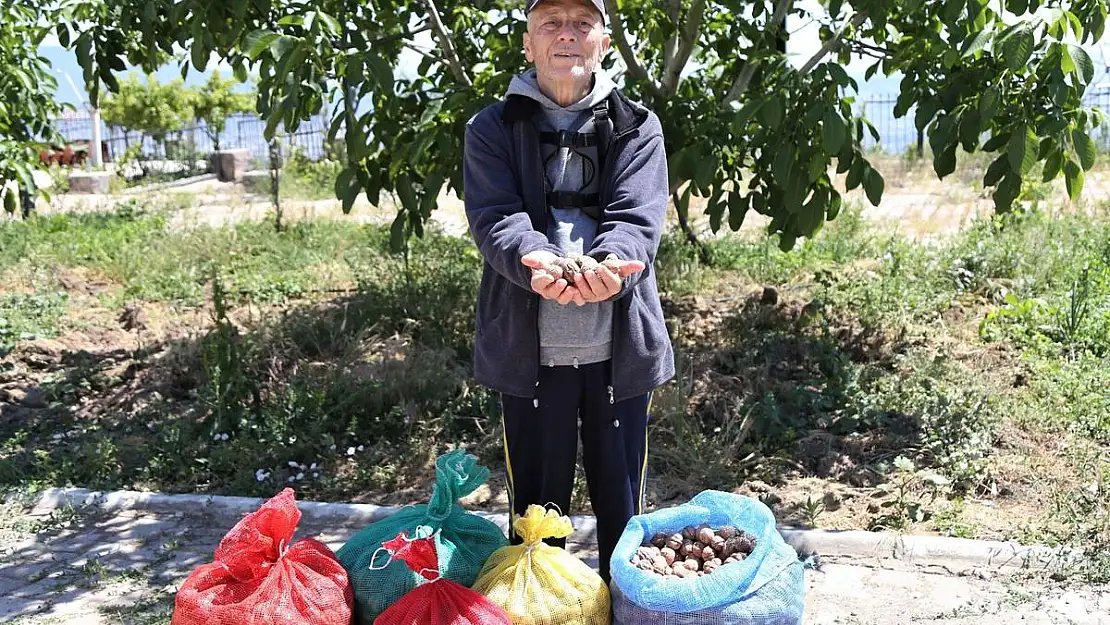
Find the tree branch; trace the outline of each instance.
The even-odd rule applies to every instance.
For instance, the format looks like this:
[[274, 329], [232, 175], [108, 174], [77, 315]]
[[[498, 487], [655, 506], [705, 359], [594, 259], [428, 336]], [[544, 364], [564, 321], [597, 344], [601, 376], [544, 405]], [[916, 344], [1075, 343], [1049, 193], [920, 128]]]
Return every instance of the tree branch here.
[[647, 73], [636, 57], [628, 42], [615, 0], [605, 0], [606, 11], [612, 24], [613, 35], [619, 52], [630, 74], [635, 78], [645, 83], [653, 97], [661, 102], [665, 97], [659, 86]]
[[675, 27], [674, 34], [665, 42], [663, 58], [665, 64], [669, 64], [674, 56], [680, 40], [681, 30], [679, 27], [679, 23], [681, 8], [681, 0], [668, 0], [668, 14]]
[[687, 20], [681, 31], [680, 45], [676, 54], [667, 60], [663, 78], [662, 90], [668, 96], [673, 96], [676, 90], [682, 70], [685, 66], [696, 44], [699, 30], [704, 16], [706, 4], [705, 0], [694, 0], [687, 15]]
[[802, 74], [806, 74], [812, 70], [823, 58], [829, 54], [832, 50], [840, 41], [849, 29], [858, 27], [866, 20], [867, 16], [866, 11], [859, 11], [850, 20], [834, 33], [834, 34], [803, 66], [799, 71]]
[[[727, 110], [730, 104], [741, 96], [748, 88], [757, 68], [757, 63], [749, 60], [744, 67], [728, 93], [722, 103], [722, 109]], [[769, 22], [769, 29], [776, 35], [780, 24], [793, 7], [793, 0], [777, 0], [774, 13]]]
[[852, 50], [858, 54], [870, 56], [873, 58], [882, 59], [891, 57], [894, 53], [891, 50], [855, 39], [847, 37], [843, 39], [854, 49]]
[[442, 22], [438, 11], [433, 0], [422, 0], [428, 11], [428, 16], [431, 21], [435, 37], [442, 48], [446, 60], [457, 80], [469, 87], [474, 86], [462, 65], [450, 33], [446, 29]]

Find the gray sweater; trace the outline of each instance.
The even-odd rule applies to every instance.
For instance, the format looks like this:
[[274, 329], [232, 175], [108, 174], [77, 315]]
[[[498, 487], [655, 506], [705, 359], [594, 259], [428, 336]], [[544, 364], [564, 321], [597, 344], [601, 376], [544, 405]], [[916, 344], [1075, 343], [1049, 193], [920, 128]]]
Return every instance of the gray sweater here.
[[[585, 304], [582, 308], [574, 304], [561, 305], [554, 301], [541, 300], [539, 314], [540, 363], [548, 366], [583, 365], [611, 359], [612, 322], [613, 306], [611, 301]], [[602, 72], [595, 72], [593, 89], [582, 100], [567, 107], [562, 107], [540, 92], [534, 69], [512, 79], [506, 95], [522, 95], [539, 102], [544, 115], [535, 121], [540, 131], [568, 130], [584, 133], [595, 133], [592, 108], [609, 96], [616, 84]], [[546, 175], [545, 190], [598, 193], [599, 168], [597, 147], [563, 148], [548, 144], [541, 144], [542, 158]], [[548, 223], [547, 238], [565, 255], [586, 253], [591, 248], [598, 229], [598, 222], [577, 208], [549, 208], [552, 218]]]

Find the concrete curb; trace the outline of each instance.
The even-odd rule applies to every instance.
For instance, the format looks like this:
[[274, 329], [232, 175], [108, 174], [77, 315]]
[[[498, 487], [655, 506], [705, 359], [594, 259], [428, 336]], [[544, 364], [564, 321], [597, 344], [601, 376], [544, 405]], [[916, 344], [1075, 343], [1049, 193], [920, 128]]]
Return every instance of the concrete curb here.
[[[1063, 565], [1083, 555], [1075, 550], [1017, 543], [932, 536], [912, 536], [854, 530], [811, 530], [780, 526], [780, 534], [803, 558], [817, 553], [822, 558], [862, 560], [881, 565], [892, 560], [909, 565], [937, 566], [955, 572], [977, 569], [1003, 572], [1044, 569]], [[170, 495], [152, 492], [123, 491], [105, 492], [76, 488], [50, 488], [40, 496], [32, 514], [45, 515], [58, 508], [95, 508], [108, 512], [132, 511], [158, 513], [176, 513], [219, 514], [237, 518], [257, 509], [267, 499], [240, 497], [200, 495]], [[348, 526], [363, 526], [389, 516], [402, 508], [362, 504], [298, 501], [303, 521]], [[593, 516], [571, 516], [575, 534], [571, 540], [585, 542], [593, 539], [597, 524]], [[508, 513], [473, 512], [490, 520], [507, 532]]]

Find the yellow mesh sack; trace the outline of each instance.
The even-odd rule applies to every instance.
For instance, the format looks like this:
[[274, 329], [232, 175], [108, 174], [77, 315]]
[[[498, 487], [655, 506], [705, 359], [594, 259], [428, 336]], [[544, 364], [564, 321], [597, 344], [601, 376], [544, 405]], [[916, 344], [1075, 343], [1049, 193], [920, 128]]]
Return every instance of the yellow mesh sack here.
[[570, 535], [573, 529], [569, 518], [554, 511], [546, 511], [539, 505], [530, 505], [524, 515], [513, 522], [513, 529], [523, 540], [523, 544], [499, 548], [488, 559], [472, 588], [506, 611], [515, 625], [609, 625], [611, 621], [609, 589], [599, 575], [586, 564], [563, 549], [542, 543], [545, 538], [562, 538]]

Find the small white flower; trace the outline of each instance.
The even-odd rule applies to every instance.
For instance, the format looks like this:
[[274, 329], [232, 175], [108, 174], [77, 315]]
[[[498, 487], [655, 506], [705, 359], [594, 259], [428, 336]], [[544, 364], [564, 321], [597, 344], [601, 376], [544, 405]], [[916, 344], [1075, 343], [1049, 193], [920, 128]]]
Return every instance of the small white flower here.
[[335, 451], [336, 450], [336, 446], [334, 443], [329, 446], [329, 450], [331, 451]]
[[289, 483], [291, 483], [295, 481], [295, 476], [289, 476], [286, 481]]
[[313, 462], [309, 468], [310, 470], [315, 471], [317, 468], [317, 463]]
[[347, 451], [346, 452], [348, 456], [352, 456], [356, 453], [356, 449], [353, 447], [348, 447]]
[[256, 481], [260, 482], [264, 481], [269, 478], [271, 472], [261, 469], [257, 469], [255, 475]]
[[299, 481], [303, 480], [304, 476], [304, 473], [302, 472], [298, 472], [298, 473], [296, 476], [296, 480]]
[[297, 438], [295, 435], [294, 435], [289, 438], [289, 443], [291, 444], [296, 442]]
[[66, 436], [62, 433], [56, 433], [51, 437], [54, 442], [58, 441], [65, 437]]
[[359, 445], [357, 449], [359, 453], [360, 452], [363, 452], [365, 448], [364, 447], [363, 445]]
[[288, 461], [288, 466], [295, 469], [299, 468], [300, 465], [295, 461], [290, 460], [292, 461]]
[[314, 479], [315, 479], [319, 477], [319, 473], [314, 471], [312, 475]]

